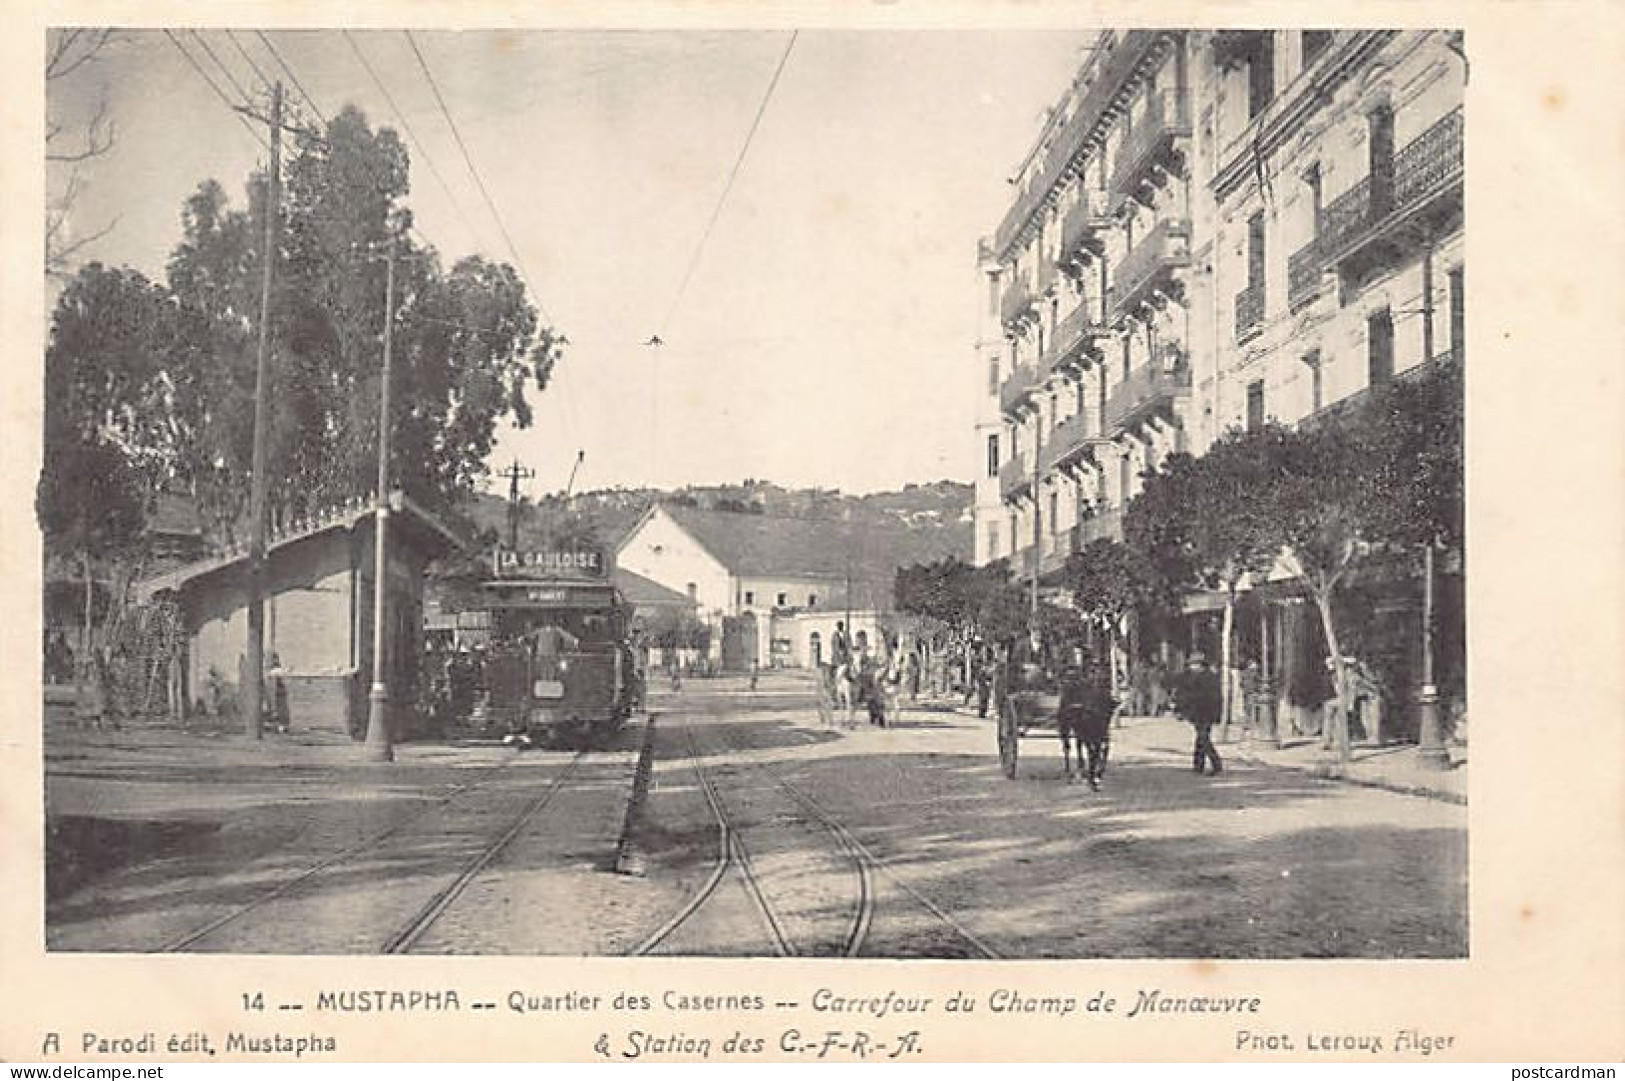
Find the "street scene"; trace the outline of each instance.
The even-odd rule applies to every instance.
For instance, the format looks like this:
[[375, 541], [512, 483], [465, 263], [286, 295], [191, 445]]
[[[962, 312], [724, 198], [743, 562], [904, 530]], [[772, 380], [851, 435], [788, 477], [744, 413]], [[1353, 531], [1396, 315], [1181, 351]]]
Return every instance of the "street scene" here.
[[915, 958], [1464, 958], [1469, 955], [1467, 646], [1463, 437], [1466, 324], [1463, 35], [1446, 30], [260, 30], [53, 30], [46, 47], [44, 456], [34, 503], [43, 543], [40, 644], [46, 949], [57, 952]]

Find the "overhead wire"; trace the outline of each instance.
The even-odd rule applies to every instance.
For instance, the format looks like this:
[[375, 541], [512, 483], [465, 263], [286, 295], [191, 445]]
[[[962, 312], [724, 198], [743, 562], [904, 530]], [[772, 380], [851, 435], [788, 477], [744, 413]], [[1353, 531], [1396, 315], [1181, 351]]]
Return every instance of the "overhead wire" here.
[[362, 51], [350, 30], [346, 28], [341, 31], [361, 65], [383, 97], [408, 138], [414, 146], [447, 197], [457, 215], [469, 232], [470, 238], [477, 244], [479, 240], [479, 233], [436, 164], [425, 143], [420, 139], [373, 66]]
[[271, 89], [273, 84], [241, 43], [236, 35], [236, 31], [228, 27], [225, 31], [228, 39], [237, 50], [266, 89]]
[[448, 107], [424, 55], [410, 29], [402, 30], [415, 55], [441, 112], [469, 170], [497, 226], [520, 273], [531, 285], [538, 309], [549, 323], [553, 321], [534, 286], [535, 279], [526, 268], [503, 218], [497, 208]]
[[[448, 106], [424, 54], [410, 29], [402, 30], [470, 173], [504, 241], [521, 277], [527, 285], [537, 308], [545, 321], [551, 325], [555, 322], [542, 299], [534, 277], [527, 269], [503, 217], [497, 207]], [[565, 406], [565, 420], [571, 442], [579, 446], [579, 432], [573, 399], [568, 381], [556, 374]]]
[[260, 30], [255, 30], [256, 35], [273, 58], [287, 75], [298, 93], [312, 111], [320, 118], [326, 116], [325, 110], [321, 109], [292, 68], [284, 58], [266, 33]]
[[209, 44], [195, 28], [188, 31], [224, 76], [229, 83], [246, 102], [252, 100], [252, 96], [237, 80], [234, 74], [224, 64]]
[[198, 61], [181, 43], [178, 37], [169, 28], [164, 28], [165, 35], [193, 69], [203, 80], [262, 149], [269, 153], [269, 144], [238, 110], [240, 105], [234, 101], [221, 89]]
[[697, 245], [666, 314], [660, 325], [660, 334], [664, 335], [684, 296], [703, 255], [706, 246], [718, 221], [784, 70], [800, 31], [792, 30], [729, 174], [721, 193]]

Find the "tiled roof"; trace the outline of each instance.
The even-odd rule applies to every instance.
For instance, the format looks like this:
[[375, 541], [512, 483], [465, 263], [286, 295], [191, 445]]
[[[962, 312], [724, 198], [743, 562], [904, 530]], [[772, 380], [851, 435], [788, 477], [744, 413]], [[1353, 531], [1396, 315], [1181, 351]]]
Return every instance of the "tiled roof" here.
[[686, 595], [624, 568], [616, 567], [613, 573], [614, 584], [630, 604], [642, 607], [694, 607], [697, 603]]
[[856, 582], [883, 577], [888, 591], [892, 572], [898, 567], [964, 553], [956, 530], [925, 530], [861, 521], [791, 518], [666, 505], [662, 508], [734, 575], [748, 577], [816, 578], [843, 581], [850, 572]]
[[[279, 532], [267, 537], [266, 556], [287, 545], [336, 529], [348, 529], [373, 516], [375, 512], [372, 496], [353, 498], [322, 514], [290, 522]], [[199, 578], [246, 562], [247, 552], [245, 543], [225, 551], [172, 569], [136, 583], [134, 589], [138, 599], [144, 601], [163, 591], [178, 589]], [[399, 491], [390, 493], [389, 503], [396, 520], [411, 520], [431, 549], [449, 551], [461, 545], [462, 541], [454, 532]]]

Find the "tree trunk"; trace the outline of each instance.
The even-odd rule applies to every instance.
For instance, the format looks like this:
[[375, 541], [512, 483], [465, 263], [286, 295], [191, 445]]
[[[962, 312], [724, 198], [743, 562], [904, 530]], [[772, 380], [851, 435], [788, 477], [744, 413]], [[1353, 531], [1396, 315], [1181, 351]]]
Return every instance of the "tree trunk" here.
[[1232, 584], [1227, 589], [1221, 628], [1221, 655], [1219, 668], [1221, 681], [1221, 743], [1229, 740], [1233, 709], [1233, 701], [1231, 672], [1233, 651], [1234, 613], [1236, 600], [1235, 589]]
[[1333, 617], [1331, 589], [1313, 589], [1314, 595], [1329, 653], [1333, 663], [1333, 681], [1337, 705], [1331, 722], [1333, 727], [1332, 736], [1335, 741], [1339, 764], [1346, 768], [1351, 758], [1348, 723], [1349, 696], [1347, 675]]

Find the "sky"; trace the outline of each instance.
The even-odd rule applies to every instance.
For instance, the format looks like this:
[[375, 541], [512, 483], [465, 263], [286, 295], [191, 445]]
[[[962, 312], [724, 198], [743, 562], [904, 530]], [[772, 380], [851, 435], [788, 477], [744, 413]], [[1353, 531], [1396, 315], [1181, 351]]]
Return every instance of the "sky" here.
[[[1009, 177], [1074, 71], [1091, 31], [815, 30], [716, 31], [413, 31], [480, 178], [477, 182], [402, 31], [351, 33], [420, 142], [412, 144], [412, 206], [421, 231], [450, 261], [472, 251], [512, 261], [500, 226], [478, 190], [482, 180], [542, 311], [571, 341], [528, 431], [502, 431], [492, 468], [517, 460], [537, 471], [529, 494], [563, 490], [582, 451], [575, 490], [761, 480], [864, 492], [947, 478], [970, 481], [980, 460], [971, 427], [978, 383], [976, 239], [993, 231], [1009, 200]], [[179, 234], [181, 202], [204, 178], [218, 178], [241, 204], [244, 178], [267, 153], [163, 31], [141, 31], [49, 92], [52, 118], [83, 118], [104, 93], [118, 128], [113, 152], [87, 165], [72, 226], [85, 232], [115, 223], [82, 257], [131, 266], [157, 278]], [[341, 32], [210, 30], [175, 34], [229, 98], [266, 98], [260, 77], [287, 79], [281, 58], [326, 117], [353, 102], [378, 126], [403, 126]], [[708, 239], [701, 241], [787, 44], [789, 56]]]

